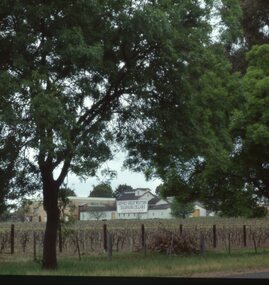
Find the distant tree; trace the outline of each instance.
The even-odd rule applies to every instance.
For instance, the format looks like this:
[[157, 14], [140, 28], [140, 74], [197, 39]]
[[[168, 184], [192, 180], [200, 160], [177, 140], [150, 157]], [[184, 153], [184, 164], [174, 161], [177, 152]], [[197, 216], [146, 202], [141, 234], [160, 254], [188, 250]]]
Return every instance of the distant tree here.
[[113, 194], [113, 197], [117, 198], [118, 197], [124, 192], [127, 191], [129, 191], [133, 190], [132, 186], [125, 184], [120, 184], [116, 189]]
[[155, 194], [158, 196], [161, 196], [161, 191], [163, 187], [163, 184], [161, 184], [157, 186], [155, 190]]
[[174, 198], [171, 204], [171, 215], [174, 217], [181, 218], [185, 218], [190, 215], [190, 214], [194, 212], [194, 203], [187, 203], [181, 202], [176, 198]]
[[5, 222], [10, 220], [11, 218], [11, 214], [7, 209], [1, 213], [0, 216], [0, 222]]
[[38, 203], [35, 206], [33, 201], [29, 199], [25, 198], [23, 199], [22, 199], [18, 206], [17, 206], [15, 210], [11, 215], [11, 220], [16, 221], [24, 222], [27, 215], [35, 216], [35, 209], [39, 208], [41, 206], [42, 202]]
[[110, 185], [106, 183], [101, 183], [101, 184], [94, 186], [92, 191], [90, 193], [89, 197], [106, 197], [111, 198], [113, 197], [113, 193], [112, 189]]

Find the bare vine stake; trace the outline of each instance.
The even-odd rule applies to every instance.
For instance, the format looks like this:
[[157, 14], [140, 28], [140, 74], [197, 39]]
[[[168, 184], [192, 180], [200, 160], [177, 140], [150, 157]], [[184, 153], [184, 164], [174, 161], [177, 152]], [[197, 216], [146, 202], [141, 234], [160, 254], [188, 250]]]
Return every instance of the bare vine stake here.
[[228, 252], [230, 255], [231, 251], [231, 235], [229, 231], [228, 236]]
[[62, 250], [62, 234], [61, 227], [61, 223], [59, 223], [58, 235], [59, 241], [59, 251], [61, 254]]
[[213, 225], [213, 247], [216, 248], [217, 246], [217, 240], [216, 229], [216, 225]]
[[171, 241], [169, 249], [169, 256], [171, 256], [173, 248], [174, 238], [174, 236], [172, 232], [171, 235]]
[[255, 252], [257, 255], [257, 246], [255, 236], [253, 232], [252, 236], [254, 247]]
[[200, 236], [200, 254], [202, 254], [202, 256], [205, 252], [205, 238], [203, 233], [201, 231]]
[[37, 260], [36, 255], [36, 234], [37, 233], [33, 232], [33, 249], [34, 261], [36, 261]]
[[79, 260], [81, 260], [81, 257], [79, 244], [78, 235], [76, 235], [76, 245], [78, 253]]
[[11, 254], [14, 254], [14, 245], [15, 231], [15, 227], [13, 223], [11, 226], [10, 238], [11, 250]]

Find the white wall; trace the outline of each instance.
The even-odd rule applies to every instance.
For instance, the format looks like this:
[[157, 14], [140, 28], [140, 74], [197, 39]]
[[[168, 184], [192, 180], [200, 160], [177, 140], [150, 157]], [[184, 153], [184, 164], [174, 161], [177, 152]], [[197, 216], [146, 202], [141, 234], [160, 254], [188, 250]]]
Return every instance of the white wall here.
[[156, 218], [161, 219], [166, 219], [171, 218], [171, 211], [169, 207], [168, 209], [156, 210], [149, 210], [148, 212], [144, 213], [132, 213], [118, 214], [117, 212], [116, 217], [118, 219], [152, 219]]

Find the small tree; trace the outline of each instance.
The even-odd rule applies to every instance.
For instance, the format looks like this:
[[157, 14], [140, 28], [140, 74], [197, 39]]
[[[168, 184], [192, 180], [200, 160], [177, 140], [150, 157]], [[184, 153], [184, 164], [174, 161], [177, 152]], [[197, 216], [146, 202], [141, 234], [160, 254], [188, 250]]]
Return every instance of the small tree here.
[[173, 217], [180, 218], [185, 218], [190, 215], [190, 214], [194, 212], [194, 203], [185, 203], [180, 201], [176, 198], [174, 198], [171, 204], [171, 214]]
[[[72, 206], [68, 197], [71, 196], [76, 196], [75, 191], [69, 188], [60, 188], [59, 193], [58, 205], [59, 207], [60, 213], [60, 217], [62, 221], [66, 221], [64, 220], [66, 219], [70, 220], [70, 216], [71, 217], [74, 210], [74, 205]], [[69, 212], [67, 215], [66, 210], [68, 206], [69, 208]]]
[[95, 219], [95, 220], [99, 220], [105, 217], [105, 214], [103, 210], [103, 207], [89, 207], [88, 212], [90, 216], [91, 217]]
[[113, 197], [113, 193], [112, 189], [110, 185], [106, 183], [101, 183], [101, 184], [94, 186], [92, 191], [90, 193], [89, 197], [106, 197], [111, 198]]

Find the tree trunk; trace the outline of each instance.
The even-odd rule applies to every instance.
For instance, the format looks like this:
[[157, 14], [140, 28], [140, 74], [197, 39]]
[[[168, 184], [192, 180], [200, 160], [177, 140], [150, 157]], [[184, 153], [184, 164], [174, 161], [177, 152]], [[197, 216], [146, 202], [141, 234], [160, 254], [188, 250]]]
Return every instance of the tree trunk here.
[[56, 251], [57, 245], [56, 240], [57, 242], [57, 233], [59, 222], [60, 213], [58, 205], [58, 197], [59, 187], [54, 180], [48, 181], [43, 182], [43, 202], [44, 208], [47, 214], [47, 219], [45, 233], [43, 252], [43, 258], [42, 269], [57, 269], [57, 255]]

